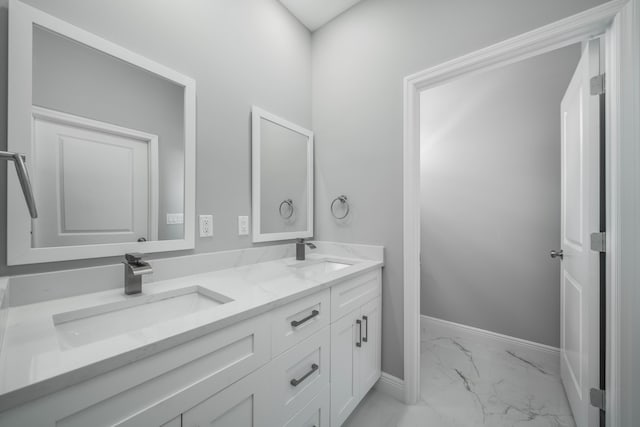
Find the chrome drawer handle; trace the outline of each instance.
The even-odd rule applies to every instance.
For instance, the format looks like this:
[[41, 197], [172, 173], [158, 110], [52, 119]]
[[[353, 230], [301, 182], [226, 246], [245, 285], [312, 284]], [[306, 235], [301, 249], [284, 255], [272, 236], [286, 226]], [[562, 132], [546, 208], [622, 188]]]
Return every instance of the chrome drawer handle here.
[[305, 374], [305, 375], [298, 379], [294, 379], [296, 378], [290, 380], [290, 384], [295, 387], [297, 386], [319, 369], [318, 365], [314, 363], [314, 364], [311, 365], [311, 370]]
[[365, 321], [365, 335], [362, 339], [363, 342], [368, 342], [368, 316], [363, 316], [363, 321]]
[[296, 320], [290, 322], [292, 327], [297, 327], [310, 320], [319, 315], [321, 313], [317, 310], [313, 310], [311, 314], [308, 316], [300, 320]]
[[359, 341], [354, 344], [358, 347], [361, 347], [362, 345], [362, 323], [360, 319], [356, 320], [356, 322], [359, 328]]

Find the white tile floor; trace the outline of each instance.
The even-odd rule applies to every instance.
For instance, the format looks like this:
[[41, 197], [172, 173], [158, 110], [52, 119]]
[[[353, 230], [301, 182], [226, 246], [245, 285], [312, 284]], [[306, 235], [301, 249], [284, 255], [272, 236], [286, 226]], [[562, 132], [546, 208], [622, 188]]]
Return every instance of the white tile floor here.
[[557, 354], [538, 350], [487, 337], [482, 337], [445, 325], [431, 323], [422, 330], [421, 387], [421, 399], [417, 406], [407, 406], [388, 396], [374, 390], [368, 394], [344, 425], [350, 427], [386, 427], [390, 426], [409, 427], [418, 426], [451, 427], [487, 426], [496, 427], [575, 427], [559, 375], [559, 362]]

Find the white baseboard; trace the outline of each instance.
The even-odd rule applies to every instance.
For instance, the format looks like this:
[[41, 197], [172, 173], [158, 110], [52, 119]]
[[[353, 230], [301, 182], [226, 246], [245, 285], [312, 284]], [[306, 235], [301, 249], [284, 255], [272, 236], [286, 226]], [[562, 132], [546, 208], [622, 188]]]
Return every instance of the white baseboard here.
[[475, 336], [502, 342], [508, 344], [528, 348], [528, 349], [550, 354], [555, 356], [559, 356], [559, 348], [518, 338], [486, 330], [452, 322], [428, 316], [421, 315], [421, 328], [426, 327], [429, 323], [433, 324], [437, 324]]
[[377, 391], [381, 392], [390, 396], [401, 402], [404, 402], [404, 381], [392, 375], [382, 372], [381, 378], [378, 381], [374, 386]]

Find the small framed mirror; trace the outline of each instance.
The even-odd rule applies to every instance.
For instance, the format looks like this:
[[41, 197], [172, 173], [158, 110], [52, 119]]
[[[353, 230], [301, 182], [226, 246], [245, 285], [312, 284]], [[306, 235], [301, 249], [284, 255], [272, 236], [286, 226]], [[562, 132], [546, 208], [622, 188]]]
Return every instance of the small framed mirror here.
[[314, 162], [313, 149], [313, 135], [311, 131], [254, 106], [252, 110], [252, 195], [253, 241], [258, 242], [284, 240], [300, 238], [309, 238], [313, 236], [313, 166]]
[[192, 249], [195, 241], [195, 81], [187, 76], [17, 0], [11, 0], [9, 21], [8, 108], [8, 149], [25, 155], [38, 213], [37, 218], [30, 219], [15, 174], [8, 174], [8, 265], [24, 264], [122, 255], [128, 252], [156, 252]]

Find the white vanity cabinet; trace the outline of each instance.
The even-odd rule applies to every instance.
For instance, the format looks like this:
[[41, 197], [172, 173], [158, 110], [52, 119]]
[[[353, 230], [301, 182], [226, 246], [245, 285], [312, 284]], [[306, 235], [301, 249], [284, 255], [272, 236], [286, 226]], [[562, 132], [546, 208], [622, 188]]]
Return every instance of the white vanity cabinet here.
[[380, 270], [335, 286], [332, 290], [332, 312], [338, 319], [332, 317], [331, 332], [331, 425], [336, 427], [342, 424], [380, 377], [381, 373], [381, 293]]
[[156, 427], [339, 427], [380, 376], [381, 274], [379, 268], [361, 274], [262, 314], [239, 322], [152, 355], [132, 361], [126, 365], [0, 413], [0, 426], [59, 427], [87, 426]]
[[270, 417], [272, 413], [269, 407], [270, 393], [271, 393], [268, 380], [269, 375], [268, 367], [264, 367], [228, 387], [182, 414], [182, 427], [270, 427], [274, 425]]
[[124, 366], [14, 408], [0, 413], [0, 426], [58, 427], [117, 426], [127, 427], [142, 426], [159, 426], [171, 422], [183, 413], [208, 397], [214, 395], [269, 362], [271, 355], [271, 340], [270, 313], [265, 313], [200, 337], [156, 354], [134, 361]]

